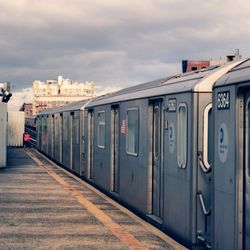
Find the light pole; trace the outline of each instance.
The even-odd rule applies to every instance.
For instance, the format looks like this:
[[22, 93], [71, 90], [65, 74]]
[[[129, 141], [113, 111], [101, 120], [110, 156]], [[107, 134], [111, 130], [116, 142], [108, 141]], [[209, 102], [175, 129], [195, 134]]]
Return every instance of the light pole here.
[[9, 85], [11, 84], [7, 83], [0, 83], [0, 96], [2, 96], [2, 102], [7, 103], [10, 99], [12, 95], [13, 94], [9, 92], [9, 87], [10, 87]]

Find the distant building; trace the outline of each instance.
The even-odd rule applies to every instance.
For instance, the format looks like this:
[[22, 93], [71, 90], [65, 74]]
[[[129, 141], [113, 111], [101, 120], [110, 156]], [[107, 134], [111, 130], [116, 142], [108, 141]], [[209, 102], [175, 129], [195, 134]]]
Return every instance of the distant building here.
[[182, 71], [183, 73], [187, 72], [194, 71], [209, 67], [210, 65], [210, 61], [203, 61], [199, 60], [201, 61], [195, 60], [182, 60]]
[[222, 65], [226, 63], [227, 62], [239, 59], [241, 58], [241, 55], [239, 53], [239, 49], [236, 49], [234, 54], [225, 56], [227, 58], [223, 60], [182, 60], [182, 71], [183, 73], [193, 71], [199, 70], [212, 66]]
[[72, 102], [87, 99], [92, 98], [94, 94], [94, 86], [93, 82], [89, 82], [81, 83], [73, 81], [68, 79], [64, 79], [62, 76], [58, 76], [57, 80], [47, 80], [45, 83], [38, 80], [33, 81], [33, 115], [35, 115], [46, 109], [59, 107]]
[[25, 117], [29, 117], [32, 116], [33, 112], [33, 108], [32, 105], [33, 107], [32, 103], [22, 103], [24, 104], [20, 107], [19, 111], [24, 111], [25, 113]]

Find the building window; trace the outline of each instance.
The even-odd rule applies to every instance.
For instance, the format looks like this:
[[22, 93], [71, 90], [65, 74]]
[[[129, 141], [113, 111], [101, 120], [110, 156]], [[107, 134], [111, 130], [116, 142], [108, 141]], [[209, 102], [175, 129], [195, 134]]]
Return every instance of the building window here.
[[126, 126], [127, 124], [126, 143], [126, 150], [128, 154], [136, 156], [138, 155], [138, 151], [139, 147], [138, 148], [139, 136], [139, 115], [138, 108], [127, 109], [127, 119]]
[[179, 106], [178, 113], [178, 155], [177, 153], [178, 166], [181, 168], [186, 168], [187, 158], [187, 144], [188, 139], [187, 130], [188, 125], [187, 114], [187, 106], [185, 103], [181, 103]]
[[98, 147], [103, 148], [105, 148], [105, 111], [102, 111], [98, 112]]

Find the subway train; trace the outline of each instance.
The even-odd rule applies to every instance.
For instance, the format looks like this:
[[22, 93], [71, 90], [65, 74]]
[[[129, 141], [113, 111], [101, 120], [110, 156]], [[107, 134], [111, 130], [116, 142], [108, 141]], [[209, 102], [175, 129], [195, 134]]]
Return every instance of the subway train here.
[[169, 235], [186, 246], [193, 249], [201, 247], [205, 249], [250, 249], [250, 86], [250, 58], [228, 63], [222, 66], [216, 66], [201, 70], [172, 76], [131, 87], [86, 101], [72, 103], [63, 107], [44, 111], [37, 116], [37, 149], [58, 163], [94, 185], [160, 228]]

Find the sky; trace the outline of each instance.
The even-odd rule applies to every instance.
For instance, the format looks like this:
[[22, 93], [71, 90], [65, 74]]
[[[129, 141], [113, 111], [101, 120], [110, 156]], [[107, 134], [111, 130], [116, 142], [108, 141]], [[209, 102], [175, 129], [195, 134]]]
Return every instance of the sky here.
[[96, 94], [102, 93], [153, 80], [181, 72], [181, 59], [187, 59], [200, 60], [225, 58], [226, 55], [231, 54], [238, 48], [243, 57], [250, 57], [250, 5], [248, 1], [216, 0], [202, 1], [196, 0], [71, 0], [0, 0], [0, 82], [11, 81], [13, 96], [10, 105], [11, 109], [17, 109], [24, 101], [31, 102], [31, 87], [34, 80], [46, 81], [48, 79], [54, 79], [59, 75], [79, 82], [94, 81], [96, 88]]

